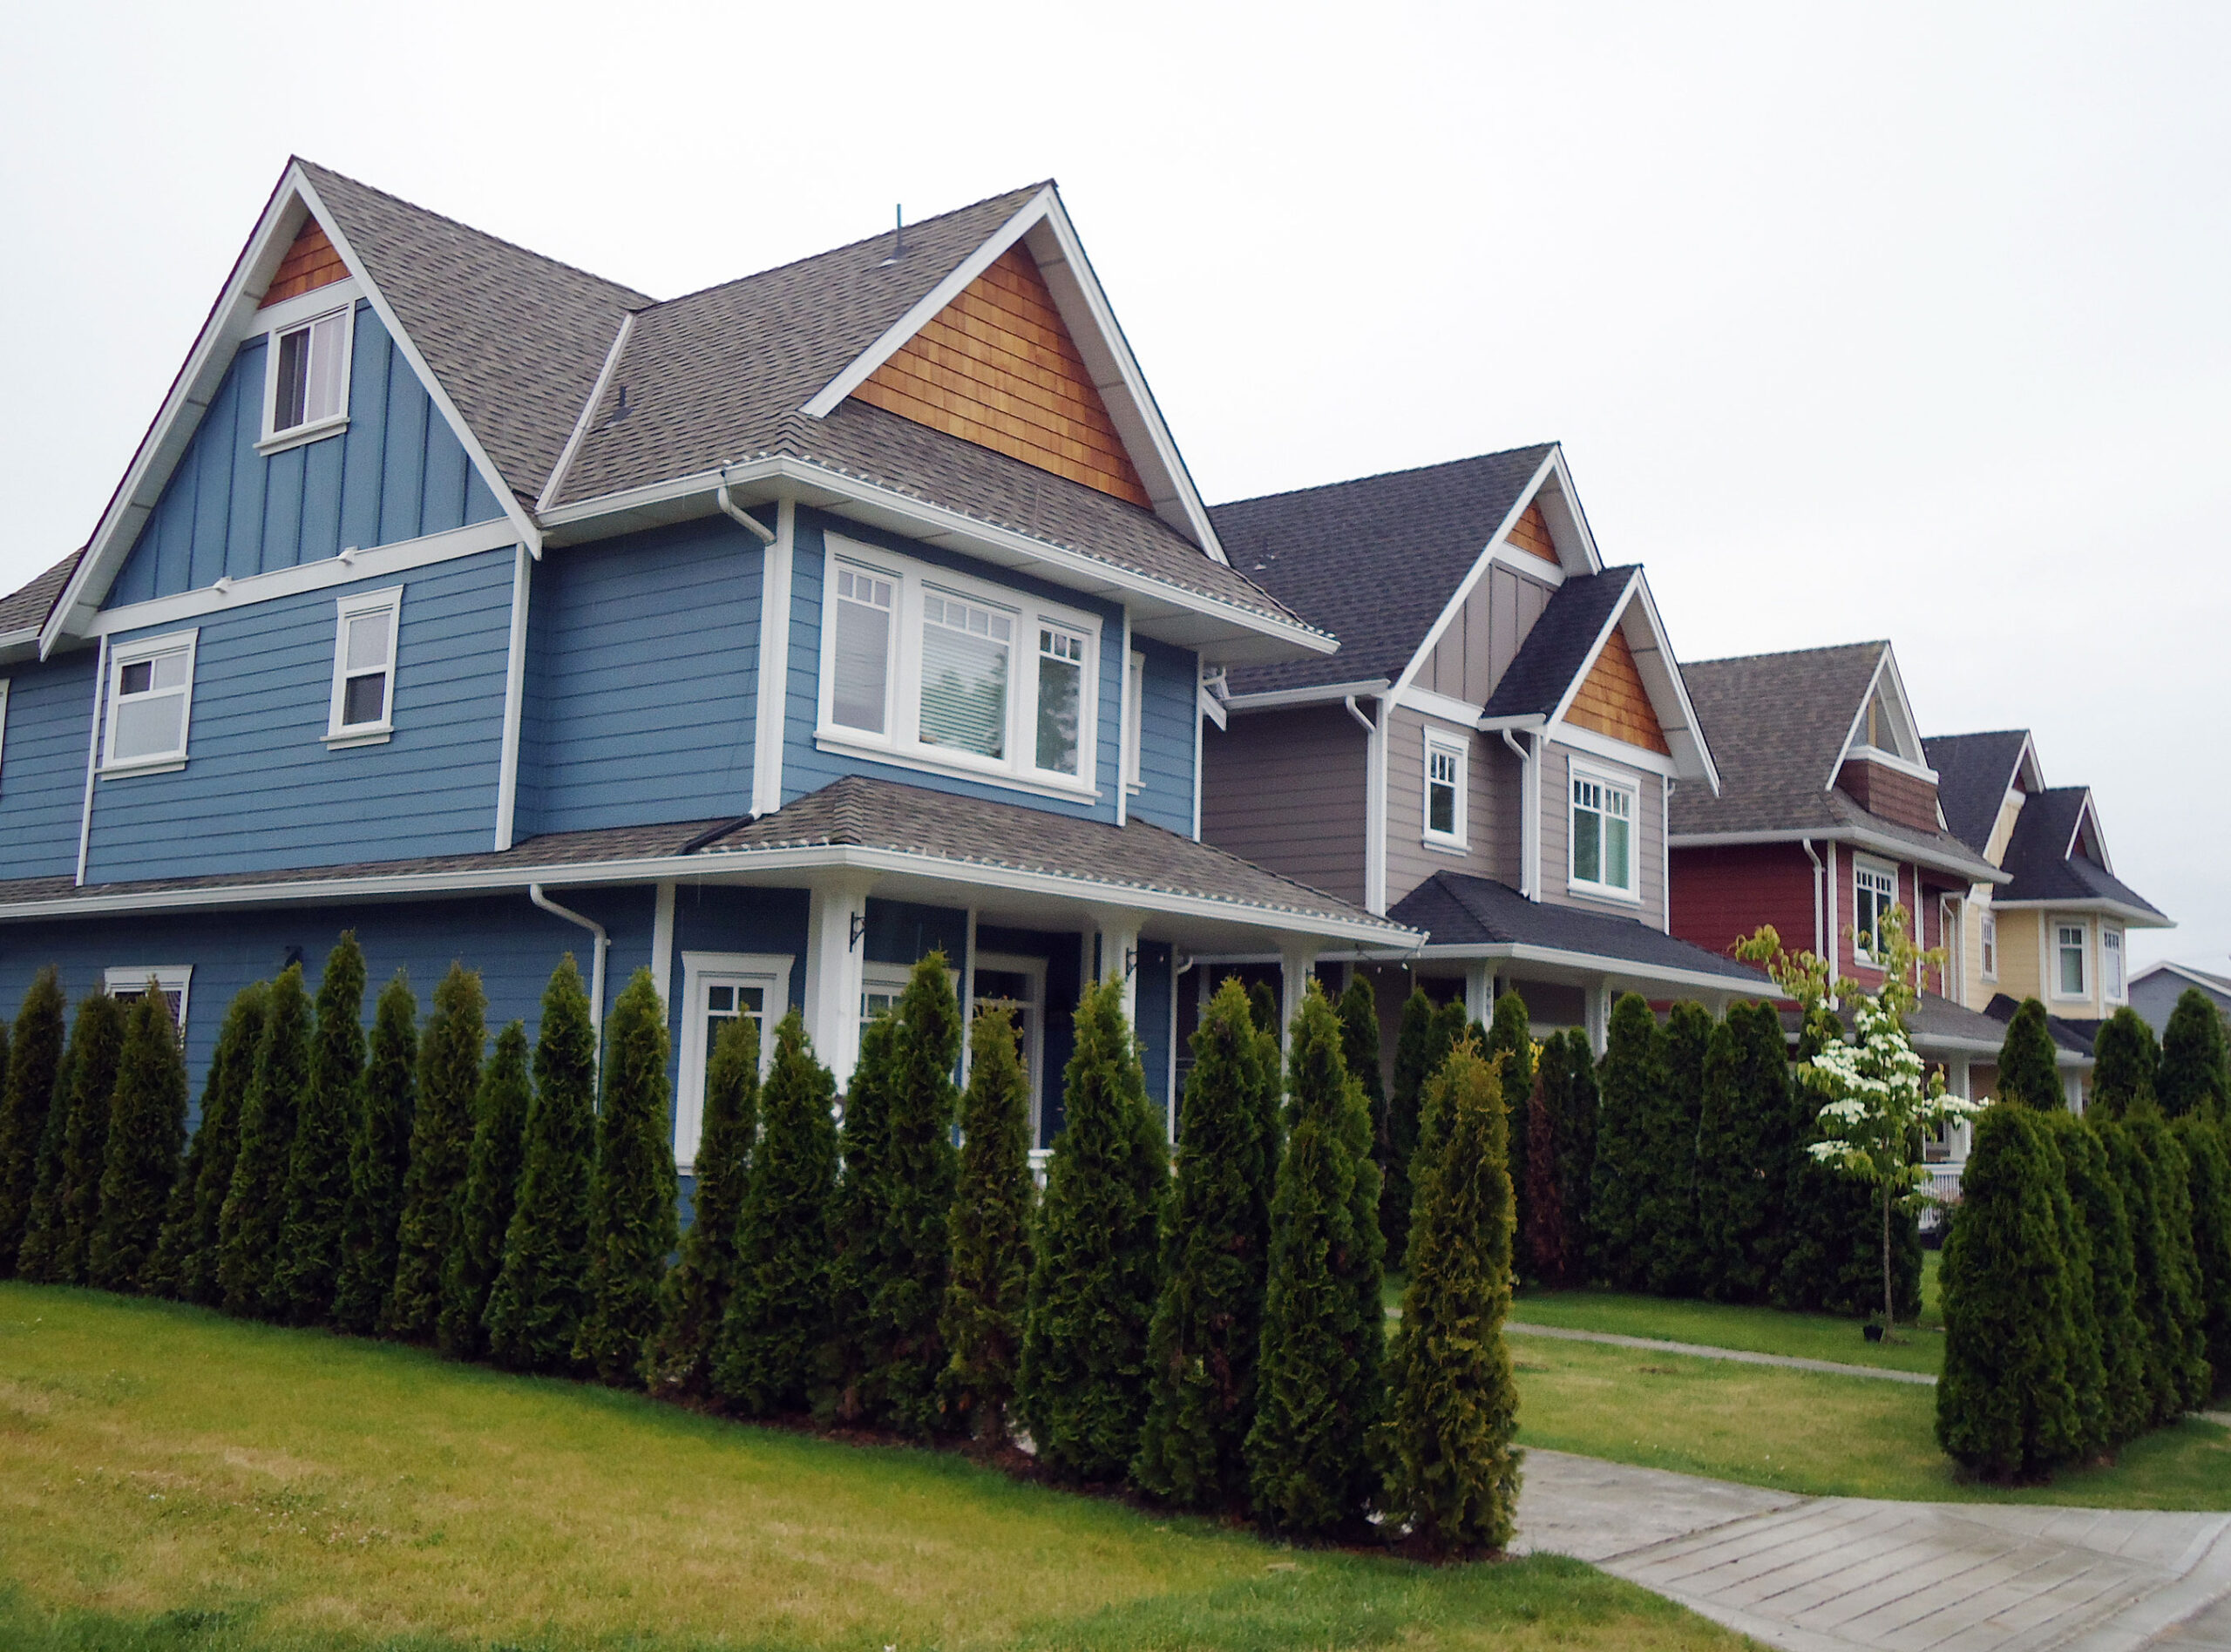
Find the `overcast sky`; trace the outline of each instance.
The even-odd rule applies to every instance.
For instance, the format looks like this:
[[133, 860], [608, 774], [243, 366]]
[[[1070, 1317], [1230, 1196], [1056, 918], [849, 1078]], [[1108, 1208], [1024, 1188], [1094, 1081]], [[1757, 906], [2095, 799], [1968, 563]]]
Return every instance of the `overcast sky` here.
[[1557, 438], [1607, 558], [1645, 563], [1678, 651], [1690, 660], [1889, 636], [1927, 731], [2033, 728], [2049, 783], [2094, 786], [2116, 870], [2181, 924], [2131, 938], [2133, 958], [2231, 965], [2231, 755], [2224, 743], [2231, 622], [2231, 9], [2221, 5], [1760, 6], [50, 6], [15, 11], [0, 65], [0, 291], [16, 321], [0, 332], [0, 585], [11, 589], [88, 535], [290, 152], [661, 297], [775, 264], [1034, 179], [1055, 177], [1202, 491], [1213, 502]]

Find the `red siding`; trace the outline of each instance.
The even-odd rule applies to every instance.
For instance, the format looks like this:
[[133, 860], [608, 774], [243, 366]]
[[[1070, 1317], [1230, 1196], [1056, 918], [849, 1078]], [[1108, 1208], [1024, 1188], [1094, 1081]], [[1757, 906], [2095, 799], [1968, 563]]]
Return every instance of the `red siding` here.
[[1786, 947], [1794, 951], [1809, 949], [1814, 944], [1814, 875], [1811, 863], [1800, 844], [1765, 844], [1679, 849], [1672, 851], [1671, 928], [1674, 936], [1720, 953], [1764, 924], [1773, 924]]

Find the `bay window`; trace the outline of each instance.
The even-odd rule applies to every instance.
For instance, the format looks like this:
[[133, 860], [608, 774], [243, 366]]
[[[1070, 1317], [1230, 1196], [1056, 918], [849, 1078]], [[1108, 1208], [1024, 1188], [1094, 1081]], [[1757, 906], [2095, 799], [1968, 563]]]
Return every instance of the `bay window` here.
[[1585, 771], [1576, 765], [1572, 768], [1570, 845], [1570, 883], [1576, 890], [1637, 898], [1634, 832], [1638, 794], [1633, 783]]
[[2120, 1003], [2126, 999], [2126, 990], [2123, 947], [2124, 935], [2120, 930], [2103, 928], [2101, 940], [2103, 960], [2104, 996], [2111, 1002]]

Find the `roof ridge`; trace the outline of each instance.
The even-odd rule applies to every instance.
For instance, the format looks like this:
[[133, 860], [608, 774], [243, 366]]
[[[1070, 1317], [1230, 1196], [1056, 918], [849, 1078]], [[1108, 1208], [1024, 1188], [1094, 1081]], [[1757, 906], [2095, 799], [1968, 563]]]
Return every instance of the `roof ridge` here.
[[1780, 659], [1788, 659], [1807, 654], [1819, 654], [1868, 648], [1887, 648], [1892, 646], [1889, 639], [1875, 639], [1842, 644], [1817, 646], [1814, 647], [1783, 650], [1750, 654], [1726, 656], [1699, 660], [1684, 660], [1682, 669], [1685, 672], [1703, 667]]
[[1559, 444], [1551, 440], [1417, 465], [1395, 468], [1361, 476], [1227, 500], [1207, 508], [1213, 511], [1395, 478], [1420, 475], [1432, 471], [1447, 470], [1531, 451], [1545, 451]]
[[1958, 741], [2006, 737], [2013, 735], [2028, 735], [2033, 731], [2022, 728], [2009, 728], [1926, 735], [1922, 736], [1925, 742], [1932, 741]]

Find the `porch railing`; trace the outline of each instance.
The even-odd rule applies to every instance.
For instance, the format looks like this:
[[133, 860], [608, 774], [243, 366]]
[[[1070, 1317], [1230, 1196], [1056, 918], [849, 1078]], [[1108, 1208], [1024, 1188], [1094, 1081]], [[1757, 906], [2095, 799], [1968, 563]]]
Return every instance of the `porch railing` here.
[[1961, 1181], [1964, 1168], [1963, 1162], [1932, 1164], [1926, 1167], [1929, 1183], [1925, 1190], [1928, 1200], [1919, 1213], [1919, 1226], [1923, 1232], [1934, 1231], [1941, 1225], [1950, 1207], [1959, 1202]]

